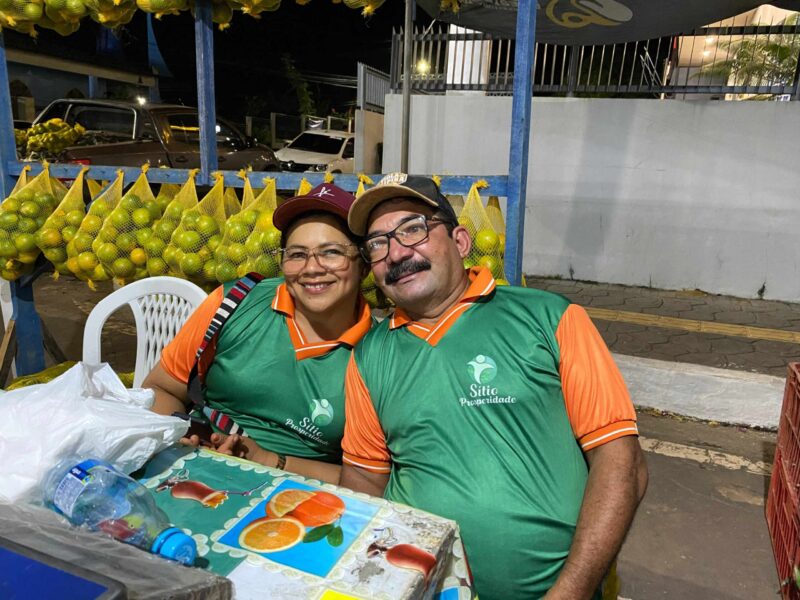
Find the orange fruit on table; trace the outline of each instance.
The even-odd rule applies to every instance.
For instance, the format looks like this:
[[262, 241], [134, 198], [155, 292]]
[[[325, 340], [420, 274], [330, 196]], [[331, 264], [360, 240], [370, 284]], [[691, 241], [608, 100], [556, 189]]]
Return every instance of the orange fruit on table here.
[[301, 542], [305, 534], [305, 528], [301, 522], [296, 519], [287, 517], [280, 518], [262, 518], [254, 520], [243, 529], [239, 537], [239, 543], [242, 548], [259, 553], [267, 553], [276, 552], [288, 549]]
[[291, 517], [298, 520], [306, 527], [315, 527], [332, 523], [339, 519], [345, 511], [344, 502], [337, 496], [327, 492], [290, 489], [276, 494], [267, 505], [266, 512], [268, 516], [281, 517]]

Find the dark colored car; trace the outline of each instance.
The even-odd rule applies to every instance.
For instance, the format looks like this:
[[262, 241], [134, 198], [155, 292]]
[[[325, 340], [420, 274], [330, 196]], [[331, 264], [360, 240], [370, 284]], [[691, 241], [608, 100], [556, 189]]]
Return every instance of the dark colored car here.
[[[153, 167], [164, 166], [175, 168], [200, 168], [198, 109], [184, 106], [160, 104], [144, 104], [116, 101], [72, 99], [60, 99], [52, 102], [37, 117], [33, 124], [59, 117], [71, 125], [80, 124], [87, 132], [77, 145], [66, 149], [65, 160], [90, 164], [119, 166], [140, 166], [148, 161]], [[221, 170], [237, 170], [250, 166], [257, 171], [279, 171], [281, 166], [271, 149], [242, 134], [234, 125], [218, 117], [216, 128], [218, 163]]]

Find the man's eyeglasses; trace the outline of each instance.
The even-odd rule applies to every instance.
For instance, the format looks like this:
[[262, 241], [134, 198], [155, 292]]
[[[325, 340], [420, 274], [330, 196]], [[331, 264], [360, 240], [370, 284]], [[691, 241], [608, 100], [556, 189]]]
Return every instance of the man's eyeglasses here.
[[361, 253], [365, 261], [371, 264], [381, 261], [388, 256], [390, 243], [390, 239], [394, 239], [404, 247], [412, 247], [420, 244], [428, 239], [430, 228], [438, 224], [450, 222], [434, 217], [428, 217], [420, 215], [408, 219], [389, 232], [368, 237], [360, 247]]
[[346, 268], [353, 257], [358, 255], [350, 249], [356, 245], [352, 244], [345, 245], [332, 243], [310, 249], [299, 246], [292, 246], [280, 250], [281, 267], [284, 273], [288, 275], [296, 274], [303, 270], [312, 256], [321, 267], [328, 271], [337, 271]]

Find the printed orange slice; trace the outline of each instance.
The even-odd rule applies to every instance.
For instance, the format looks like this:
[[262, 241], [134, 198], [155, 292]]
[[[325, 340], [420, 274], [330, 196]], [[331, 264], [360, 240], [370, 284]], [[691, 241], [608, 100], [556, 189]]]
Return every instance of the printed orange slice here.
[[288, 489], [280, 492], [271, 498], [266, 508], [266, 514], [270, 517], [283, 517], [295, 509], [298, 505], [314, 496], [315, 492], [306, 490], [294, 489]]
[[345, 503], [337, 496], [327, 492], [320, 491], [313, 494], [313, 496], [303, 501], [299, 504], [287, 515], [297, 519], [307, 527], [316, 527], [329, 524], [335, 522], [345, 511]]
[[259, 553], [267, 553], [276, 552], [288, 549], [302, 541], [305, 533], [305, 528], [301, 522], [295, 519], [288, 518], [262, 518], [254, 520], [243, 529], [239, 537], [239, 545], [244, 549]]

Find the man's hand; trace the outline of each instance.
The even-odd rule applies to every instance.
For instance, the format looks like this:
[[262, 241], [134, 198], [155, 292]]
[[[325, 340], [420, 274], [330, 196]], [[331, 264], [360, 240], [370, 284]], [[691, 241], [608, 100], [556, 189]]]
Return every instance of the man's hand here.
[[648, 477], [646, 464], [637, 437], [627, 436], [605, 444], [586, 453], [589, 469], [589, 475], [573, 542], [566, 562], [554, 586], [545, 596], [545, 600], [589, 600], [598, 588], [620, 548], [633, 519], [636, 509], [646, 490]]

